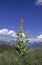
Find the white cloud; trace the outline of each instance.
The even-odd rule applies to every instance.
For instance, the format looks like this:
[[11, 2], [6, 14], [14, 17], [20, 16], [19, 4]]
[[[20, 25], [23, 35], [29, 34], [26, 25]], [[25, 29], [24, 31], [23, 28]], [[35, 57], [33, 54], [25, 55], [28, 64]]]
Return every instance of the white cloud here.
[[10, 35], [14, 37], [18, 37], [16, 36], [16, 32], [12, 30], [11, 29], [8, 33], [8, 35]]
[[36, 37], [39, 38], [41, 39], [42, 38], [42, 34]]
[[[9, 35], [13, 37], [17, 37], [16, 32], [14, 30], [2, 29], [0, 31], [0, 36], [1, 34], [5, 35]], [[35, 38], [33, 38], [29, 39], [29, 42], [33, 42], [31, 43], [36, 42], [42, 42], [42, 34], [40, 35], [39, 35]], [[25, 37], [25, 35], [26, 34], [22, 33], [23, 37]]]
[[38, 42], [42, 42], [42, 34], [40, 35], [35, 38], [33, 38], [29, 39], [29, 42], [33, 42], [31, 43]]
[[38, 6], [42, 5], [42, 0], [36, 0], [36, 5], [40, 5]]
[[1, 29], [0, 32], [0, 34], [4, 34], [9, 35], [13, 37], [17, 37], [16, 32], [12, 30], [5, 29]]
[[0, 29], [0, 34], [7, 34], [8, 33], [8, 29], [2, 29], [1, 31]]
[[33, 38], [29, 39], [29, 42], [33, 42], [31, 43], [38, 42], [36, 43], [41, 42], [42, 42], [42, 37], [41, 39], [39, 38]]
[[[13, 37], [17, 37], [16, 32], [14, 30], [2, 29], [0, 30], [0, 34], [7, 35], [9, 35]], [[23, 37], [25, 37], [25, 35], [26, 34], [22, 33]]]

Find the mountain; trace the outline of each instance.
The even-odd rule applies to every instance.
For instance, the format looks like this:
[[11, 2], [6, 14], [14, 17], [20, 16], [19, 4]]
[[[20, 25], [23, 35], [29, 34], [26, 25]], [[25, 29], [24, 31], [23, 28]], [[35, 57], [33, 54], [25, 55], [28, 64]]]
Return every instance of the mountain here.
[[42, 42], [37, 42], [39, 43], [35, 42], [32, 44], [33, 43], [29, 43], [29, 45], [30, 47], [35, 49], [36, 48], [42, 48]]
[[[0, 45], [4, 45], [13, 46], [15, 45], [15, 37], [14, 39], [6, 38], [0, 38]], [[28, 43], [28, 46], [31, 48], [35, 48], [33, 49], [38, 48], [42, 48], [42, 42], [38, 41], [37, 43], [37, 41], [33, 41], [32, 43], [32, 41]]]
[[6, 45], [13, 46], [15, 44], [15, 40], [8, 39], [2, 38], [0, 38], [0, 45]]

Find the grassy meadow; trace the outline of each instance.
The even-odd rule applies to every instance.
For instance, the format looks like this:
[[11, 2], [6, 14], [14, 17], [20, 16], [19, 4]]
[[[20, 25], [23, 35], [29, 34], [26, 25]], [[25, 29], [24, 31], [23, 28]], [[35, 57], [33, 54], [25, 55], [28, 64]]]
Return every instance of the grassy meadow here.
[[0, 65], [42, 65], [42, 49], [36, 49], [29, 52], [27, 52], [29, 53], [23, 56], [17, 54], [16, 51], [15, 47], [12, 47], [4, 45], [5, 46], [1, 45], [0, 46]]

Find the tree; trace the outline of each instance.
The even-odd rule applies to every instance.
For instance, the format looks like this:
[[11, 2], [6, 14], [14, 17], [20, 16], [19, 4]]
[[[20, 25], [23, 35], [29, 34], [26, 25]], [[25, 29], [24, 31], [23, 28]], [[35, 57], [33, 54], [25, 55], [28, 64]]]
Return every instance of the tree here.
[[28, 34], [25, 35], [25, 37], [23, 37], [23, 24], [24, 20], [22, 18], [20, 21], [20, 29], [17, 33], [16, 36], [17, 34], [16, 46], [15, 47], [17, 51], [18, 54], [20, 55], [24, 55], [28, 52], [28, 48], [26, 44], [28, 43]]

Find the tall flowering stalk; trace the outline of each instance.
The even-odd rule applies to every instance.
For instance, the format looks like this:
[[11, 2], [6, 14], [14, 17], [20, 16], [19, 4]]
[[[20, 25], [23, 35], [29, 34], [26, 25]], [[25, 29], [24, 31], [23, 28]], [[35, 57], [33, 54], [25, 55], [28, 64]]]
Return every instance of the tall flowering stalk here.
[[26, 44], [28, 43], [28, 34], [25, 35], [25, 37], [23, 37], [23, 24], [24, 20], [22, 18], [20, 21], [20, 29], [17, 33], [16, 35], [17, 35], [16, 45], [15, 49], [16, 48], [18, 54], [23, 55], [27, 53], [28, 48]]

